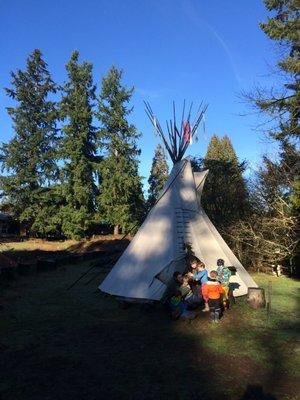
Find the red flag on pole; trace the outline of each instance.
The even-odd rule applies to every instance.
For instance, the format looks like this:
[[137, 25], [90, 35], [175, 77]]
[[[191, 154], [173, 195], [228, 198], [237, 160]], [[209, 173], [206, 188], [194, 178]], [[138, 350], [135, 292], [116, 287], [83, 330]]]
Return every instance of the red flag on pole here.
[[183, 126], [184, 137], [185, 141], [191, 142], [191, 130], [189, 121], [187, 121]]

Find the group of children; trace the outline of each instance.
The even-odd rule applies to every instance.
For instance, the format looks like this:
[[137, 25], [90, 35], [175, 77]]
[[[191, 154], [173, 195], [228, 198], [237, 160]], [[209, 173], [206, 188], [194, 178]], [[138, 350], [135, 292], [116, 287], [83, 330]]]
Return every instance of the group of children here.
[[170, 300], [171, 313], [173, 319], [184, 318], [193, 319], [196, 315], [195, 309], [202, 307], [202, 311], [210, 311], [211, 322], [219, 322], [222, 310], [228, 308], [229, 285], [229, 281], [231, 274], [230, 270], [224, 264], [224, 260], [220, 259], [217, 260], [217, 269], [210, 272], [208, 277], [208, 272], [204, 263], [196, 258], [192, 258], [187, 273], [183, 274], [177, 271], [172, 274], [177, 284], [177, 288]]

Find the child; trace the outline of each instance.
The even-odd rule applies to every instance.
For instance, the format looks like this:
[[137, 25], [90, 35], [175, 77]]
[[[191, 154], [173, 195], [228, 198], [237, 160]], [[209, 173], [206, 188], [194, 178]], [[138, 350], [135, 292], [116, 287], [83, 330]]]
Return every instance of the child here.
[[228, 308], [228, 302], [229, 286], [229, 282], [231, 274], [231, 272], [224, 264], [224, 260], [222, 259], [218, 259], [217, 262], [217, 273], [218, 277], [217, 278], [218, 280], [221, 284], [223, 288], [224, 292], [223, 301], [223, 305], [225, 309]]
[[[198, 260], [196, 263], [195, 267], [193, 269], [193, 278], [196, 285], [197, 290], [201, 297], [203, 297], [202, 290], [202, 285], [208, 281], [208, 272], [204, 263]], [[205, 302], [205, 308], [202, 310], [205, 312], [209, 311], [209, 308], [207, 302]]]
[[199, 261], [198, 258], [194, 257], [190, 259], [190, 263], [188, 269], [187, 275], [189, 276], [189, 280], [193, 293], [197, 294], [199, 292], [198, 290], [197, 283], [194, 279], [194, 277], [197, 271], [197, 262]]
[[180, 282], [179, 290], [180, 290], [182, 297], [184, 297], [186, 300], [193, 295], [193, 293], [189, 283], [190, 277], [188, 274], [184, 274], [186, 275], [182, 275]]
[[190, 260], [190, 264], [189, 269], [190, 272], [194, 273], [196, 268], [197, 268], [197, 263], [201, 261], [198, 258], [194, 257], [193, 256]]
[[179, 318], [182, 315], [186, 308], [186, 306], [182, 298], [181, 293], [178, 289], [177, 289], [174, 294], [171, 298], [170, 300], [171, 316], [173, 320], [175, 320]]
[[219, 322], [221, 310], [221, 296], [224, 292], [222, 286], [217, 280], [217, 271], [210, 271], [210, 280], [203, 284], [202, 291], [204, 299], [208, 304], [210, 312], [211, 322]]
[[194, 308], [198, 306], [200, 304], [201, 300], [198, 294], [193, 293], [190, 283], [191, 278], [190, 274], [186, 274], [181, 277], [181, 284], [179, 288], [180, 292], [186, 303], [189, 308]]
[[208, 280], [208, 272], [204, 263], [200, 261], [198, 261], [196, 265], [195, 272], [193, 276], [195, 280], [202, 284], [207, 282]]
[[173, 275], [173, 277], [175, 281], [179, 286], [179, 290], [182, 296], [182, 297], [187, 304], [188, 307], [193, 308], [198, 306], [201, 301], [201, 300], [198, 295], [199, 294], [194, 294], [190, 285], [191, 277], [192, 277], [191, 273], [190, 273], [183, 275], [179, 272], [175, 271]]
[[171, 317], [174, 320], [180, 319], [178, 318], [185, 319], [194, 319], [197, 315], [196, 313], [187, 309], [187, 304], [182, 297], [181, 293], [179, 289], [177, 289], [174, 294], [170, 299]]

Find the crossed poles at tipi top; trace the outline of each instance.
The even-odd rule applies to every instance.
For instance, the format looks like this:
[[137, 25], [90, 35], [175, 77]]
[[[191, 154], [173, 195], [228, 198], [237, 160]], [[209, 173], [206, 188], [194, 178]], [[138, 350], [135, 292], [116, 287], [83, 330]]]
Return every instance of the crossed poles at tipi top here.
[[202, 102], [201, 103], [196, 114], [193, 122], [191, 124], [191, 116], [193, 103], [190, 105], [187, 117], [185, 117], [185, 101], [184, 99], [180, 128], [177, 127], [176, 122], [176, 116], [175, 103], [173, 100], [173, 119], [167, 120], [166, 121], [168, 136], [164, 133], [162, 128], [149, 103], [144, 101], [145, 106], [145, 110], [156, 132], [161, 138], [174, 164], [181, 160], [187, 148], [192, 142], [193, 139], [197, 139], [197, 130], [202, 120], [204, 120], [204, 114], [208, 106]]

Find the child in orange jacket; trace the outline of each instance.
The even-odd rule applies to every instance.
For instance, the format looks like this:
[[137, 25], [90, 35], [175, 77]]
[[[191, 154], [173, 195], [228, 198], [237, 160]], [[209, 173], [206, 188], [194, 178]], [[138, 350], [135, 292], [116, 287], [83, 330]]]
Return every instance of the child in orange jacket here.
[[221, 285], [217, 280], [217, 271], [210, 271], [210, 278], [202, 287], [202, 292], [204, 300], [208, 303], [210, 312], [211, 322], [219, 322], [221, 311], [221, 298], [224, 293], [224, 290]]

